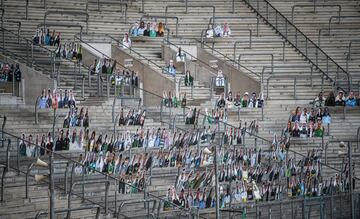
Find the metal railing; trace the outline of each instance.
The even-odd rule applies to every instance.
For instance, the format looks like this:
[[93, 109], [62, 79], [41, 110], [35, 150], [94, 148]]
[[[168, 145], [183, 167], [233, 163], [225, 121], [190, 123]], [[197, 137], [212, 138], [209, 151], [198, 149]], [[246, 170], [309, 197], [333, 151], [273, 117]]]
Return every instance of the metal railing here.
[[[79, 11], [63, 11], [53, 10], [49, 10], [45, 12], [43, 20], [44, 28], [45, 29], [46, 29], [47, 19], [48, 15], [52, 15], [56, 14], [63, 15], [83, 16], [84, 16], [87, 18], [83, 21], [86, 22], [86, 32], [88, 32], [88, 28], [89, 14], [87, 12]], [[77, 20], [80, 21], [82, 20]]]
[[[72, 191], [73, 191], [75, 186], [79, 185], [92, 184], [100, 184], [105, 183], [105, 214], [109, 213], [108, 212], [108, 194], [110, 185], [110, 181], [108, 180], [95, 180], [93, 181], [89, 181], [75, 182], [71, 185], [70, 190], [68, 194], [68, 209], [71, 209], [71, 197]], [[71, 217], [71, 211], [68, 211], [67, 214], [67, 219], [70, 219]], [[84, 197], [84, 190], [83, 192], [83, 199]]]
[[360, 147], [360, 126], [357, 130], [357, 148], [359, 151]]
[[[161, 18], [165, 18], [165, 22], [164, 23], [166, 27], [167, 25], [167, 19], [175, 19], [176, 23], [175, 37], [178, 37], [178, 32], [179, 18], [175, 16], [168, 16], [152, 15], [147, 14], [142, 16], [141, 15], [140, 22], [143, 21], [143, 18], [149, 18], [151, 19], [156, 18], [154, 19]], [[166, 38], [169, 39], [169, 36]]]
[[[150, 215], [154, 215], [153, 214], [156, 208], [156, 203], [157, 203], [156, 199], [143, 199], [145, 200], [124, 201], [119, 205], [116, 219], [120, 219], [121, 215], [121, 209], [125, 208], [123, 207], [130, 204], [135, 204], [140, 203], [138, 204], [144, 203], [145, 206], [146, 204], [147, 212], [147, 218], [151, 219], [150, 218]], [[150, 203], [154, 204], [153, 205], [151, 212], [150, 210]]]
[[[237, 23], [240, 20], [256, 20], [256, 35], [258, 38], [259, 34], [259, 19], [258, 17], [244, 16], [238, 16], [234, 17], [228, 16], [215, 16], [215, 19], [219, 20], [220, 19], [225, 19], [226, 21], [234, 19]], [[214, 17], [210, 17], [209, 20], [209, 24], [215, 24], [215, 22], [213, 22]]]
[[321, 8], [328, 7], [338, 7], [338, 14], [340, 17], [341, 13], [341, 5], [324, 4], [318, 5], [320, 4], [316, 4], [312, 5], [296, 5], [292, 6], [291, 18], [291, 22], [294, 23], [294, 16], [295, 8], [307, 8], [312, 7], [314, 8], [314, 12], [316, 12], [316, 8], [319, 7], [323, 7]]
[[[238, 204], [228, 208], [224, 208], [220, 210], [226, 214], [233, 213], [227, 218], [260, 218], [265, 216], [268, 218], [310, 218], [314, 217], [312, 213], [315, 213], [319, 218], [323, 218], [327, 217], [332, 218], [345, 217], [350, 218], [349, 213], [344, 212], [348, 210], [342, 208], [346, 206], [349, 207], [350, 198], [348, 193], [335, 194], [332, 190], [330, 195], [315, 197], [307, 197], [305, 196], [297, 198], [287, 199], [286, 200], [282, 199], [269, 202], [248, 203]], [[360, 195], [359, 191], [352, 192], [352, 195], [356, 196], [358, 203], [360, 200]], [[342, 203], [344, 205], [340, 208], [335, 207]], [[358, 214], [358, 212], [354, 216], [355, 219]]]
[[[189, 57], [191, 57], [192, 60], [196, 60], [198, 64], [199, 63], [200, 63], [206, 66], [210, 69], [212, 69], [212, 67], [210, 66], [208, 61], [206, 60], [207, 61], [202, 60], [197, 57], [193, 56], [191, 53], [187, 52], [184, 50], [181, 51], [186, 54], [186, 58]], [[169, 40], [168, 39], [164, 39], [165, 43], [172, 46], [176, 47], [177, 49], [181, 47], [182, 46], [177, 45]], [[214, 76], [217, 75], [213, 72], [209, 71], [209, 75], [210, 74]], [[194, 77], [195, 79], [197, 78], [195, 77]], [[194, 46], [196, 46], [195, 44]]]
[[[18, 41], [18, 45], [20, 41], [21, 23], [22, 25], [21, 21], [6, 20], [2, 20], [3, 24], [2, 25], [3, 28], [5, 24], [6, 26], [6, 23], [12, 23], [17, 24], [17, 33], [18, 37], [17, 35]], [[0, 19], [4, 19], [3, 17]]]
[[[204, 43], [203, 45], [202, 43], [202, 49], [205, 46], [210, 49], [213, 54], [214, 52], [221, 56], [223, 61], [228, 61], [237, 65], [238, 66], [240, 66], [247, 71], [251, 76], [252, 74], [255, 79], [258, 78], [258, 79], [262, 78], [260, 77], [261, 75], [253, 71], [245, 66], [241, 65], [237, 62], [229, 57], [229, 56], [224, 54], [217, 50]], [[201, 41], [197, 39], [194, 39], [199, 43], [201, 43]]]
[[[100, 217], [100, 213], [101, 207], [96, 205], [91, 205], [93, 206], [87, 206], [75, 208], [61, 209], [55, 209], [55, 214], [65, 213], [78, 211], [89, 210], [96, 209], [96, 212], [95, 219], [99, 219]], [[34, 219], [38, 219], [42, 217], [40, 216], [44, 216], [50, 214], [46, 211], [40, 211], [35, 215]]]
[[[186, 4], [185, 6], [177, 5], [167, 5], [165, 8], [165, 16], [169, 15], [168, 14], [168, 9], [171, 8], [185, 8], [185, 13], [187, 13], [187, 11], [188, 7], [193, 8], [211, 8], [212, 10], [212, 14], [213, 20], [215, 23], [215, 19], [216, 7], [215, 6], [205, 5], [190, 5]], [[167, 21], [165, 18], [165, 23], [167, 23]]]
[[[310, 82], [311, 87], [313, 87], [313, 82], [312, 78], [313, 74], [313, 68], [312, 66], [300, 65], [294, 65], [290, 66], [270, 66], [272, 67], [265, 66], [263, 67], [261, 75], [261, 82], [263, 85], [264, 79], [264, 74], [266, 69], [271, 69], [271, 73], [274, 73], [274, 69], [286, 69], [303, 68], [309, 68], [310, 70], [310, 77], [311, 81]], [[323, 88], [323, 85], [322, 86]]]
[[[128, 15], [127, 17], [128, 11], [128, 4], [126, 2], [122, 2], [125, 0], [121, 0], [117, 2], [110, 2], [112, 1], [107, 2], [99, 0], [92, 1], [88, 0], [87, 0], [86, 5], [86, 12], [90, 11], [89, 10], [89, 3], [97, 3], [97, 10], [100, 11], [100, 6], [101, 4], [105, 4], [120, 5], [120, 9], [121, 13], [123, 13], [124, 17], [124, 22], [126, 25], [128, 17]], [[125, 11], [123, 12], [123, 8], [125, 5]], [[122, 16], [119, 17], [122, 18]]]
[[[241, 57], [248, 56], [270, 56], [271, 60], [270, 59], [271, 63], [270, 62], [271, 66], [271, 69], [273, 74], [274, 64], [274, 55], [271, 53], [241, 53], [240, 55], [239, 53], [238, 62], [240, 66], [240, 63]], [[238, 67], [239, 69], [239, 66]]]
[[360, 39], [354, 39], [350, 40], [350, 41], [348, 45], [348, 52], [346, 60], [346, 69], [347, 71], [349, 66], [349, 62], [352, 58], [351, 57], [352, 54], [360, 54], [360, 53], [357, 49], [355, 52], [351, 50], [353, 44], [355, 44], [355, 43], [360, 45]]
[[[307, 80], [305, 81], [312, 80], [313, 77], [306, 77], [299, 75], [272, 75], [267, 78], [266, 85], [267, 89], [266, 90], [267, 94], [266, 96], [266, 100], [270, 99], [269, 94], [269, 83], [271, 79], [292, 79], [294, 80], [293, 84], [293, 94], [295, 101], [297, 98], [297, 81], [300, 79]], [[311, 87], [312, 89], [312, 84]]]
[[340, 16], [340, 13], [339, 16], [331, 16], [329, 19], [329, 27], [328, 25], [329, 30], [329, 34], [330, 36], [332, 27], [331, 25], [333, 20], [338, 20], [339, 24], [341, 21], [341, 20], [350, 19], [357, 18], [355, 19], [360, 19], [360, 16]]
[[[155, 66], [159, 68], [161, 71], [161, 73], [164, 73], [164, 69], [159, 65], [153, 61], [149, 59], [143, 55], [136, 51], [132, 48], [131, 47], [127, 47], [125, 46], [129, 51], [130, 54], [133, 53], [145, 60], [148, 64], [149, 65], [150, 63]], [[106, 34], [106, 36], [110, 38], [110, 39], [114, 41], [119, 45], [123, 46], [124, 48], [124, 44], [119, 40], [118, 40], [111, 36]], [[174, 79], [175, 81], [175, 76]]]
[[[350, 74], [346, 71], [338, 64], [327, 54], [303, 33], [291, 22], [281, 13], [275, 8], [266, 0], [244, 0], [245, 3], [256, 13], [270, 26], [275, 29], [277, 33], [281, 36], [290, 44], [323, 74], [330, 83], [335, 83], [337, 87], [347, 91], [351, 90], [351, 78]], [[323, 62], [318, 64], [313, 61], [318, 57], [318, 60]], [[340, 80], [336, 80], [340, 74], [343, 78]]]
[[60, 23], [48, 22], [46, 23], [40, 23], [36, 26], [38, 27], [36, 28], [43, 27], [45, 31], [46, 27], [73, 27], [80, 28], [80, 33], [79, 31], [80, 39], [82, 38], [83, 30], [83, 25], [78, 24], [64, 23]]
[[[4, 119], [3, 120], [1, 128], [2, 134], [1, 136], [2, 140], [4, 139], [4, 132], [6, 124], [7, 118], [5, 115], [3, 116], [0, 115], [0, 118]], [[3, 140], [2, 143], [2, 148], [3, 148], [5, 144], [4, 145], [4, 141]]]
[[[121, 181], [116, 177], [114, 176], [94, 169], [93, 171], [105, 177], [106, 179], [107, 180], [88, 181], [84, 181], [85, 184], [90, 183], [98, 183], [108, 181], [111, 183], [111, 181], [114, 181], [118, 183]], [[84, 168], [86, 167], [85, 165], [62, 154], [57, 152], [51, 152], [58, 158], [67, 161], [76, 165]], [[167, 202], [164, 198], [153, 194], [149, 192], [146, 192], [146, 194], [149, 198], [158, 199], [156, 200]], [[41, 148], [45, 150], [46, 151], [50, 152], [50, 151], [46, 148], [42, 148], [42, 147], [26, 140], [25, 141], [27, 144], [35, 146], [37, 148]], [[184, 209], [177, 205], [173, 203], [169, 204], [174, 207], [186, 212], [191, 211], [188, 209]], [[71, 198], [71, 194], [84, 198], [83, 193], [79, 195], [73, 192], [72, 193], [73, 189], [71, 189], [68, 194]], [[141, 189], [133, 185], [129, 184], [125, 182], [121, 182], [123, 183], [131, 188], [134, 188], [140, 191], [141, 191]], [[5, 134], [12, 138], [20, 139], [16, 136], [11, 134], [4, 131]], [[86, 200], [94, 204], [96, 204], [100, 206], [106, 210], [106, 206], [102, 205], [90, 200]], [[83, 184], [81, 180], [72, 184], [72, 187]], [[114, 212], [114, 209], [110, 208], [107, 209]], [[57, 187], [63, 190], [65, 188]], [[50, 172], [50, 178], [52, 177]], [[9, 152], [9, 157], [10, 155], [10, 150]], [[10, 148], [10, 143], [9, 146]]]
[[[318, 31], [318, 43], [317, 41], [319, 48], [321, 45], [321, 33], [324, 31], [326, 31], [328, 36], [331, 37], [329, 30], [329, 28], [320, 28]], [[332, 27], [332, 29], [343, 30], [342, 33], [345, 31], [353, 30], [357, 31], [359, 29], [356, 27]], [[326, 36], [326, 32], [324, 35]]]
[[[9, 139], [5, 139], [3, 136], [1, 140], [3, 145], [6, 142], [4, 141], [8, 141], [8, 144], [6, 150], [5, 157], [6, 155], [6, 160], [4, 165], [1, 165], [0, 163], [0, 167], [2, 170], [1, 184], [0, 193], [1, 191], [0, 201], [1, 203], [4, 202], [4, 194], [5, 180], [5, 176], [8, 171], [9, 171], [10, 167], [10, 152], [11, 140]], [[4, 131], [3, 130], [2, 133], [2, 137], [4, 133]]]

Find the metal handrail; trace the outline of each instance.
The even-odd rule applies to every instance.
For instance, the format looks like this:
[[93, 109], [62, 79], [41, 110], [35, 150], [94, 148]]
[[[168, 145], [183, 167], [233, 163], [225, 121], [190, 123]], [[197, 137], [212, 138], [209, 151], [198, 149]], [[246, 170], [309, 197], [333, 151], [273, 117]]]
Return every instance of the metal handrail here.
[[[202, 60], [197, 57], [193, 56], [192, 54], [187, 52], [184, 50], [181, 51], [186, 54], [186, 55], [191, 57], [192, 59], [198, 61], [196, 62], [200, 62], [206, 66], [210, 68], [208, 69], [212, 69], [212, 68], [207, 61]], [[171, 45], [177, 48], [179, 48], [181, 47], [173, 43], [167, 39], [166, 41], [164, 38], [164, 40], [166, 43]], [[215, 72], [209, 71], [209, 74], [212, 74], [214, 76], [217, 74], [213, 73]]]
[[[230, 17], [232, 16], [215, 16], [215, 19], [224, 19], [228, 20], [235, 19], [236, 21], [241, 20], [254, 20], [258, 21], [256, 23], [256, 35], [258, 38], [259, 34], [259, 19], [258, 17], [244, 16]], [[209, 24], [211, 24], [213, 19], [213, 17], [210, 17], [209, 20]]]
[[[143, 59], [144, 59], [149, 63], [150, 63], [155, 66], [162, 70], [162, 72], [161, 72], [162, 74], [164, 69], [156, 63], [149, 59], [133, 49], [132, 47], [127, 47], [127, 49], [129, 49], [131, 55], [132, 51], [134, 53]], [[113, 37], [109, 35], [105, 34], [108, 37], [112, 40], [113, 40], [117, 43], [122, 46], [124, 46], [124, 45], [121, 41], [116, 39]]]
[[[175, 128], [176, 118], [182, 116], [184, 119], [185, 121], [186, 114], [175, 114], [173, 117], [172, 121], [172, 125], [170, 122], [169, 126], [171, 127], [169, 127], [173, 132]], [[171, 115], [170, 116], [171, 118]]]
[[[100, 217], [100, 210], [101, 210], [100, 206], [96, 205], [92, 205], [94, 206], [87, 206], [75, 208], [59, 209], [55, 209], [55, 214], [69, 212], [76, 211], [89, 210], [97, 208], [96, 212], [95, 219], [99, 219]], [[40, 211], [35, 215], [34, 219], [36, 219], [40, 218], [40, 216], [46, 215], [50, 214], [46, 211]]]
[[338, 13], [339, 15], [340, 16], [342, 8], [341, 9], [341, 5], [336, 5], [326, 4], [323, 4], [319, 5], [296, 5], [292, 6], [291, 18], [291, 22], [294, 23], [294, 14], [296, 6], [298, 8], [303, 8], [312, 7], [314, 8], [314, 12], [316, 12], [316, 7], [338, 7], [339, 9]]
[[[281, 13], [275, 8], [266, 0], [257, 0], [257, 5], [252, 2], [256, 0], [244, 0], [247, 5], [252, 8], [252, 10], [264, 19], [268, 24], [270, 26], [274, 28], [280, 36], [281, 36], [301, 54], [324, 75], [327, 76], [327, 80], [331, 83], [337, 83], [338, 88], [345, 90], [339, 82], [345, 82], [346, 90], [351, 89], [351, 75], [346, 71], [338, 64], [309, 38], [303, 33], [291, 22]], [[316, 53], [320, 53], [325, 56], [326, 62], [326, 72], [315, 63], [307, 54], [307, 49], [309, 45], [316, 48]], [[342, 73], [346, 75], [347, 79], [340, 81], [336, 81], [329, 76], [329, 64], [331, 67], [332, 63], [337, 68], [333, 68], [333, 71], [337, 70], [337, 74]], [[306, 47], [305, 51], [299, 48], [297, 44], [298, 40], [297, 41], [299, 33], [301, 37], [305, 38], [305, 47]], [[295, 36], [295, 41], [288, 39], [288, 27], [294, 28]], [[275, 24], [269, 21], [269, 14], [274, 14], [269, 12], [269, 7], [275, 12], [276, 20]], [[279, 16], [285, 23], [285, 31], [278, 28], [277, 23], [278, 25]], [[259, 1], [261, 1], [266, 5], [264, 14], [258, 10], [260, 10], [259, 5]]]
[[47, 10], [44, 15], [43, 24], [44, 22], [44, 27], [46, 30], [46, 25], [47, 17], [49, 14], [54, 15], [52, 14], [69, 15], [75, 15], [73, 16], [81, 15], [85, 15], [86, 17], [86, 21], [85, 19], [86, 25], [86, 32], [88, 32], [88, 26], [89, 14], [87, 12], [79, 11], [65, 11], [51, 10]]
[[[44, 149], [45, 151], [53, 153], [57, 158], [60, 158], [68, 161], [80, 166], [84, 167], [86, 166], [82, 163], [76, 160], [74, 160], [71, 158], [69, 158], [62, 154], [57, 152], [54, 152], [46, 148], [41, 147], [41, 146], [29, 141], [25, 140], [23, 141], [30, 145], [34, 145], [36, 147]], [[108, 179], [114, 180], [118, 182], [120, 181], [117, 177], [99, 171], [95, 169], [91, 171], [93, 171], [100, 174], [104, 176]], [[147, 195], [152, 197], [161, 201], [166, 201], [165, 199], [159, 196], [153, 194], [149, 192], [147, 192]], [[20, 138], [16, 136], [5, 131], [3, 133], [13, 138], [19, 139]], [[138, 189], [140, 188], [126, 182], [121, 182], [130, 187]], [[169, 203], [173, 206], [179, 208], [181, 208], [182, 207], [173, 203]], [[181, 209], [181, 210], [185, 211], [189, 211], [186, 209]]]
[[[68, 209], [71, 209], [71, 194], [75, 186], [79, 185], [92, 184], [100, 184], [105, 183], [105, 214], [107, 214], [108, 210], [108, 194], [110, 185], [110, 181], [108, 180], [95, 180], [93, 181], [89, 181], [75, 182], [71, 185], [70, 190], [68, 194]], [[71, 211], [67, 211], [67, 219], [70, 219], [71, 217]], [[82, 191], [82, 196], [84, 199], [84, 191]]]
[[[272, 71], [273, 73], [274, 63], [274, 55], [271, 53], [241, 53], [240, 55], [239, 53], [238, 62], [240, 66], [240, 61], [242, 56], [270, 56], [271, 60], [271, 65]], [[238, 67], [239, 69], [239, 66]]]
[[[329, 28], [320, 28], [318, 31], [318, 45], [320, 48], [321, 44], [321, 34], [323, 31], [327, 31], [330, 38], [330, 32]], [[357, 27], [334, 27], [331, 29], [347, 30], [352, 30], [350, 29], [357, 30], [359, 29]]]
[[[21, 30], [21, 23], [22, 25], [21, 21], [17, 21], [7, 20], [2, 20], [2, 22], [6, 23], [4, 24], [9, 23], [13, 23], [17, 24], [18, 28], [18, 45], [20, 42], [20, 38], [19, 38]], [[4, 17], [0, 18], [3, 19], [3, 18]]]
[[359, 149], [360, 147], [360, 126], [357, 130], [357, 149]]
[[360, 18], [360, 16], [340, 16], [340, 13], [339, 16], [331, 16], [329, 19], [329, 36], [331, 33], [331, 24], [333, 19], [336, 20], [334, 19], [338, 19], [339, 22], [339, 24], [341, 19], [356, 18]]
[[[156, 199], [143, 199], [145, 200], [131, 201], [125, 201], [120, 204], [118, 208], [117, 217], [117, 219], [120, 219], [121, 213], [121, 209], [126, 205], [134, 204], [139, 203], [145, 203], [143, 204], [148, 205], [152, 202], [153, 203], [152, 212], [154, 212], [155, 211], [156, 203], [157, 202]], [[147, 215], [149, 219], [150, 214], [150, 210], [148, 210], [148, 215]]]
[[175, 37], [178, 37], [178, 30], [179, 18], [175, 16], [168, 16], [152, 15], [146, 14], [142, 16], [141, 15], [140, 22], [143, 21], [143, 18], [151, 18], [149, 19], [156, 18], [154, 19], [161, 18], [165, 18], [165, 20], [164, 24], [167, 25], [166, 20], [167, 22], [168, 17], [170, 19], [175, 19], [176, 21], [176, 32]]
[[[324, 208], [326, 204], [324, 203], [327, 201], [332, 203], [331, 206], [334, 206], [333, 201], [336, 200], [341, 200], [345, 196], [349, 196], [348, 192], [343, 192], [339, 194], [334, 194], [333, 192], [328, 195], [324, 195], [317, 197], [298, 196], [287, 200], [277, 200], [269, 202], [259, 202], [253, 203], [255, 202], [241, 203], [237, 203], [230, 207], [221, 209], [222, 211], [229, 212], [243, 212], [238, 217], [233, 218], [239, 218], [245, 214], [246, 216], [247, 209], [252, 209], [256, 208], [253, 217], [256, 218], [260, 218], [261, 214], [259, 208], [266, 207], [270, 208], [269, 212], [269, 217], [271, 217], [271, 208], [274, 207], [274, 209], [279, 210], [280, 208], [280, 215], [282, 215], [283, 208], [292, 208], [288, 210], [291, 212], [291, 218], [295, 218], [298, 217], [303, 218], [307, 218], [310, 214], [312, 210], [305, 210], [306, 206], [313, 205], [324, 205], [320, 208]], [[352, 195], [360, 195], [359, 191], [354, 191]], [[318, 212], [318, 208], [315, 208], [316, 213], [321, 215], [324, 213]], [[331, 217], [334, 217], [332, 208], [331, 210]], [[308, 201], [312, 204], [307, 204]], [[312, 201], [318, 201], [315, 203]]]
[[[4, 139], [4, 132], [7, 119], [8, 118], [4, 115], [5, 116], [0, 116], [1, 119], [2, 117], [3, 121], [1, 128], [2, 134], [2, 139]], [[4, 147], [4, 141], [2, 141], [2, 147]]]
[[303, 68], [310, 68], [311, 72], [310, 70], [311, 77], [310, 75], [311, 83], [311, 88], [313, 85], [312, 80], [313, 72], [313, 68], [312, 66], [300, 65], [293, 65], [291, 66], [271, 66], [273, 67], [264, 66], [262, 70], [261, 77], [261, 82], [263, 85], [264, 78], [264, 74], [266, 69], [270, 69], [273, 71], [270, 73], [274, 73], [274, 69], [286, 69]]
[[77, 24], [72, 24], [68, 23], [70, 24], [62, 23], [49, 22], [45, 23], [39, 23], [37, 26], [38, 29], [39, 27], [43, 26], [45, 30], [45, 28], [50, 26], [52, 27], [75, 27], [80, 28], [80, 32], [79, 33], [81, 39], [82, 37], [83, 29], [83, 25]]
[[307, 77], [296, 75], [272, 75], [268, 77], [267, 80], [266, 87], [267, 85], [267, 91], [266, 100], [270, 99], [269, 98], [269, 81], [272, 79], [279, 78], [277, 79], [293, 78], [294, 80], [294, 89], [293, 91], [294, 99], [297, 99], [297, 94], [296, 96], [297, 88], [297, 82], [298, 78], [304, 79], [306, 80], [311, 79], [311, 81], [313, 77]]
[[[186, 9], [186, 13], [187, 13], [187, 9], [188, 7], [193, 8], [212, 8], [212, 15], [214, 23], [215, 21], [215, 16], [216, 10], [215, 6], [205, 5], [204, 6], [200, 5], [190, 5], [186, 4], [185, 6], [175, 5], [177, 6], [173, 5], [167, 5], [165, 8], [165, 15], [166, 17], [168, 13], [168, 9], [171, 8], [184, 8]], [[167, 20], [165, 19], [165, 23], [168, 23], [166, 22]]]
[[[2, 141], [3, 145], [6, 140], [8, 141], [8, 144], [6, 150], [6, 161], [5, 165], [0, 165], [0, 169], [1, 167], [3, 170], [1, 180], [1, 186], [0, 191], [1, 193], [0, 200], [1, 204], [4, 200], [4, 191], [5, 183], [4, 185], [5, 177], [6, 173], [9, 171], [10, 167], [10, 152], [11, 140], [9, 139], [5, 139], [2, 137], [1, 141]], [[3, 130], [2, 132], [2, 136], [3, 136], [4, 132]]]
[[351, 48], [353, 44], [357, 43], [360, 44], [360, 39], [354, 39], [350, 40], [350, 41], [348, 45], [348, 59], [351, 60], [351, 54], [359, 54], [359, 51], [356, 51], [356, 53], [352, 53], [352, 52]]
[[[6, 28], [1, 28], [2, 32], [3, 30], [3, 34], [6, 32], [10, 33], [11, 35], [19, 37], [18, 38], [19, 41], [20, 39], [25, 41], [27, 45], [26, 52], [26, 59], [24, 58], [27, 66], [28, 66], [32, 67], [33, 59], [33, 54], [29, 55], [29, 50], [31, 50], [33, 51], [34, 46], [31, 44], [33, 44], [32, 40], [26, 39], [28, 38], [23, 37], [18, 34], [13, 32], [13, 31], [5, 29]], [[53, 56], [49, 59], [51, 60], [46, 63], [48, 63], [50, 62], [52, 66], [54, 64], [53, 57], [55, 57], [54, 52], [46, 47], [41, 45], [36, 45], [36, 48], [40, 48], [40, 49], [44, 50], [52, 55]], [[32, 59], [30, 63], [29, 61], [29, 57], [30, 55]], [[31, 49], [28, 48], [29, 45], [31, 45]], [[5, 49], [5, 47], [3, 44], [3, 49]], [[11, 52], [13, 55], [17, 55], [15, 54]], [[4, 42], [3, 43], [4, 45]]]
[[[260, 78], [260, 75], [257, 73], [253, 71], [245, 66], [241, 65], [235, 61], [230, 58], [229, 57], [218, 50], [215, 49], [204, 43], [205, 44], [202, 44], [202, 47], [205, 46], [211, 49], [212, 53], [215, 52], [221, 56], [222, 56], [224, 61], [229, 61], [229, 62], [237, 64], [239, 66], [240, 66], [246, 70], [250, 73], [254, 75], [259, 78]], [[201, 43], [203, 43], [198, 39], [194, 39], [196, 42]]]
[[[123, 14], [123, 6], [125, 6], [125, 9], [124, 13], [125, 17], [124, 21], [125, 25], [127, 22], [128, 6], [128, 4], [122, 0], [121, 0], [117, 3], [111, 2], [112, 1], [108, 2], [103, 2], [105, 1], [100, 2], [100, 0], [97, 0], [98, 10], [99, 12], [100, 10], [100, 5], [101, 3], [106, 4], [112, 4], [116, 5], [120, 4], [120, 10]], [[90, 3], [95, 3], [95, 1], [89, 2], [91, 1], [87, 0], [86, 7], [86, 12], [88, 12], [89, 4]]]

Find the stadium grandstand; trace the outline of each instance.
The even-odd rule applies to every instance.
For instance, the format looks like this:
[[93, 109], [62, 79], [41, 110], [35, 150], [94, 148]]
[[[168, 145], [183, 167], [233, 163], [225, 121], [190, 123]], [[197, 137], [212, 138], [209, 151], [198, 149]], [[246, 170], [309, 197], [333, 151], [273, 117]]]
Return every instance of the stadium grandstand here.
[[90, 219], [134, 219], [218, 219], [303, 218], [360, 219], [360, 0], [88, 0], [1, 0], [0, 65], [0, 219], [45, 218]]

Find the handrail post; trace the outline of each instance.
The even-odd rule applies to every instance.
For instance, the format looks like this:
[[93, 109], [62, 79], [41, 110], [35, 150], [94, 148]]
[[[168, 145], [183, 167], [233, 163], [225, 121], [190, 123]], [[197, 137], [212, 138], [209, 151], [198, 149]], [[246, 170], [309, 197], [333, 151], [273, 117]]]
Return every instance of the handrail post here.
[[107, 80], [106, 82], [107, 94], [108, 99], [110, 94], [110, 90], [109, 83], [110, 75], [107, 74], [106, 80]]
[[39, 117], [38, 113], [38, 109], [39, 103], [41, 96], [38, 96], [35, 103], [35, 124], [38, 124], [38, 115]]
[[294, 98], [296, 101], [297, 97], [296, 93], [297, 89], [297, 77], [294, 77]]
[[85, 75], [82, 75], [82, 98], [84, 98], [85, 94], [85, 89], [84, 91], [85, 87]]
[[[27, 21], [28, 18], [28, 12], [29, 0], [26, 0], [26, 13], [25, 11], [26, 16], [25, 17]], [[2, 0], [2, 1], [3, 1], [4, 0]]]
[[[232, 13], [234, 13], [235, 3], [235, 2], [236, 1], [232, 0]], [[187, 1], [188, 0], [186, 0], [186, 1]]]
[[17, 137], [17, 151], [16, 149], [17, 153], [17, 174], [19, 177], [20, 173], [20, 158], [19, 149], [20, 145], [20, 141]]
[[[50, 207], [49, 205], [50, 211], [50, 219], [55, 219], [55, 200], [54, 183], [54, 174], [53, 157], [53, 150], [50, 151], [49, 162], [49, 182], [49, 191]], [[54, 115], [56, 111], [57, 110], [54, 110]], [[54, 140], [54, 135], [53, 138]]]

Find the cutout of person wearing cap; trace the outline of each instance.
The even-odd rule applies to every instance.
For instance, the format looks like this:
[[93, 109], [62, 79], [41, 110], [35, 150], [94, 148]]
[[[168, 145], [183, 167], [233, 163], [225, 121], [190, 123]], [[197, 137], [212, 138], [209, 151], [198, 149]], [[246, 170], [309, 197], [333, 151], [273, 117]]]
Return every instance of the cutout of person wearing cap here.
[[345, 106], [345, 99], [344, 94], [342, 90], [341, 90], [337, 92], [339, 93], [338, 94], [336, 98], [335, 99], [335, 105], [338, 106]]

